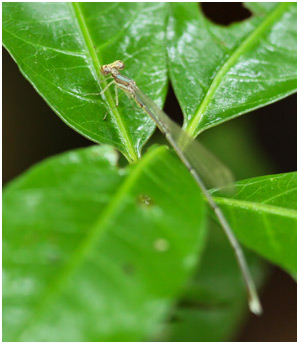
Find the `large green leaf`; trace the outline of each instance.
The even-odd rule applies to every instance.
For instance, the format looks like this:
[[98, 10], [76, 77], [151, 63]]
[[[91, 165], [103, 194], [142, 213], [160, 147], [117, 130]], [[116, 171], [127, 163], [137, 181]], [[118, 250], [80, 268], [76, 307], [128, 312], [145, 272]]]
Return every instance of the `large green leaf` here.
[[126, 341], [141, 340], [155, 332], [157, 324], [163, 317], [189, 276], [197, 260], [204, 236], [204, 206], [200, 192], [194, 192], [196, 186], [188, 172], [164, 146], [150, 150], [138, 164], [126, 169], [117, 168], [117, 154], [112, 148], [100, 146], [68, 153], [46, 161], [34, 167], [7, 187], [3, 199], [3, 263], [4, 267], [3, 288], [3, 332], [5, 341]]
[[238, 238], [242, 243], [273, 263], [278, 265], [296, 277], [297, 265], [297, 213], [296, 209], [297, 185], [297, 172], [259, 177], [241, 181], [236, 183], [236, 193], [231, 197], [214, 191], [213, 196], [216, 202], [220, 205]]
[[170, 75], [173, 86], [185, 116], [185, 130], [194, 137], [204, 130], [244, 113], [273, 102], [288, 95], [296, 90], [297, 66], [296, 54], [297, 50], [296, 29], [297, 8], [296, 3], [276, 3], [265, 6], [254, 5], [250, 6], [257, 12], [250, 19], [225, 27], [213, 23], [204, 16], [197, 3], [171, 3], [172, 12], [169, 20], [168, 41], [168, 47]]
[[[127, 65], [127, 75], [133, 77], [148, 94], [161, 105], [166, 89], [166, 56], [165, 45], [166, 5], [162, 3], [41, 3], [20, 2], [12, 3], [3, 3], [3, 43], [17, 63], [22, 73], [58, 115], [70, 126], [81, 134], [98, 143], [108, 143], [120, 150], [131, 161], [136, 160], [140, 153], [140, 149], [154, 130], [154, 124], [146, 114], [136, 109], [124, 95], [120, 95], [120, 106], [115, 108], [113, 88], [101, 96], [86, 95], [100, 92], [108, 82], [99, 83], [101, 65], [121, 58]], [[113, 108], [105, 120], [102, 119], [109, 108]]]

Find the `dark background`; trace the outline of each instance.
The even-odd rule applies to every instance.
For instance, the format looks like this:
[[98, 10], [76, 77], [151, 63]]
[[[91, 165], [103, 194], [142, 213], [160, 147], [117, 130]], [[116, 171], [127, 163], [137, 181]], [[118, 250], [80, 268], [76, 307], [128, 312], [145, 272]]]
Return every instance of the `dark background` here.
[[[71, 149], [88, 146], [92, 143], [71, 129], [58, 118], [20, 73], [17, 66], [7, 52], [3, 49], [3, 184], [7, 183], [35, 163], [47, 157], [52, 156]], [[238, 341], [255, 341], [259, 342], [268, 341], [297, 341], [297, 314], [296, 283], [282, 270], [275, 268], [261, 295], [264, 312], [261, 318], [250, 315], [246, 325], [236, 339]], [[287, 98], [261, 109], [254, 111], [248, 116], [254, 129], [256, 139], [260, 147], [270, 159], [274, 169], [271, 173], [278, 173], [295, 171], [297, 166], [296, 159], [297, 155], [296, 150], [297, 133], [296, 116], [296, 94]], [[238, 3], [205, 3], [201, 5], [205, 13], [210, 19], [219, 24], [225, 25], [248, 18], [251, 14]], [[165, 109], [167, 113], [177, 114], [176, 119], [179, 123], [182, 117], [180, 109], [171, 88], [167, 98]]]

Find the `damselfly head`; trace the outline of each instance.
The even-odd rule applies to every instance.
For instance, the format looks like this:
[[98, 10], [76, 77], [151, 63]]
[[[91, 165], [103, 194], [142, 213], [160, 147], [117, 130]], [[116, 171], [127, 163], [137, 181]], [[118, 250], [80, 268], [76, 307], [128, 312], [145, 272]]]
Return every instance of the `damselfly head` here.
[[109, 75], [111, 72], [112, 76], [114, 71], [114, 74], [117, 74], [117, 71], [124, 69], [125, 66], [123, 61], [119, 60], [117, 60], [112, 63], [105, 65], [102, 66], [100, 72], [104, 75]]
[[106, 75], [110, 74], [111, 70], [109, 66], [110, 65], [103, 65], [100, 70], [101, 72], [101, 74]]
[[102, 75], [107, 75], [111, 73], [111, 66], [110, 64], [108, 65], [103, 65], [100, 70]]

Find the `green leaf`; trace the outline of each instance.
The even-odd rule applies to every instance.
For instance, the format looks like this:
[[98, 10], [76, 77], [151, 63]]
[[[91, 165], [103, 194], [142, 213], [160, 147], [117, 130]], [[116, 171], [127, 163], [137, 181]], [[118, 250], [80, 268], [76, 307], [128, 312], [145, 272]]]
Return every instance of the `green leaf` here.
[[[124, 94], [120, 94], [120, 106], [115, 108], [113, 86], [101, 96], [86, 95], [92, 93], [99, 93], [108, 82], [99, 83], [101, 65], [121, 59], [125, 62], [127, 75], [133, 77], [146, 93], [161, 105], [166, 92], [167, 76], [166, 71], [165, 30], [166, 23], [167, 5], [162, 3], [40, 3], [21, 2], [3, 4], [3, 43], [18, 65], [21, 71], [39, 93], [64, 122], [77, 131], [94, 142], [111, 144], [124, 154], [130, 162], [139, 158], [141, 148], [152, 133], [155, 127], [151, 119], [144, 113], [134, 107]], [[103, 118], [108, 109], [112, 109], [104, 121]]]
[[[201, 263], [195, 277], [186, 287], [182, 298], [172, 317], [170, 324], [166, 327], [165, 332], [168, 333], [168, 341], [177, 342], [218, 342], [231, 341], [241, 324], [248, 309], [246, 293], [239, 269], [232, 249], [226, 237], [218, 226], [214, 224], [209, 232], [208, 242], [201, 259]], [[261, 263], [257, 256], [245, 250], [246, 258], [256, 283], [260, 286], [265, 277], [264, 264]]]
[[164, 146], [150, 150], [138, 163], [125, 169], [117, 167], [117, 154], [112, 148], [98, 146], [67, 153], [45, 161], [31, 169], [7, 187], [3, 199], [3, 263], [4, 267], [3, 288], [3, 337], [5, 341], [139, 341], [153, 334], [187, 280], [197, 261], [204, 237], [204, 204], [200, 192], [194, 192], [196, 185], [188, 172]]
[[297, 75], [296, 67], [297, 63], [296, 54], [297, 50], [296, 29], [297, 8], [295, 3], [277, 3], [271, 6], [262, 6], [262, 11], [248, 20], [225, 27], [210, 22], [198, 7], [198, 3], [171, 3], [172, 12], [170, 16], [168, 32], [168, 46], [170, 77], [176, 94], [185, 116], [185, 122], [184, 126], [189, 135], [194, 137], [204, 130], [259, 107], [266, 105], [295, 92]]
[[273, 263], [281, 267], [294, 276], [296, 276], [297, 266], [297, 215], [296, 206], [297, 184], [297, 172], [259, 177], [241, 181], [236, 183], [236, 192], [231, 198], [220, 192], [213, 192], [213, 199], [220, 205], [239, 240], [245, 245]]

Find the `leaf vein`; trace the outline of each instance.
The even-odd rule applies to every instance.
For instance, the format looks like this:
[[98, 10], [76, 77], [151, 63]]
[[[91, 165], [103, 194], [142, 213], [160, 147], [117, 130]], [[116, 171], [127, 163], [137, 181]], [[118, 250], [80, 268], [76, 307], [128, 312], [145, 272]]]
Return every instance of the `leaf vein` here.
[[232, 199], [220, 197], [213, 197], [216, 203], [231, 206], [233, 207], [246, 209], [258, 212], [264, 212], [275, 215], [283, 216], [296, 219], [297, 217], [297, 213], [295, 210], [261, 203], [239, 200]]
[[[95, 79], [98, 80], [101, 76], [100, 70], [101, 66], [91, 37], [86, 23], [79, 3], [74, 3], [72, 4], [74, 11], [75, 16], [82, 33], [83, 39], [89, 52], [89, 56], [91, 60], [92, 64], [94, 68]], [[129, 133], [123, 120], [119, 112], [115, 108], [110, 90], [107, 90], [108, 97], [104, 96], [107, 100], [109, 108], [111, 108], [113, 113], [116, 124], [117, 130], [121, 140], [124, 144], [127, 154], [126, 154], [130, 161], [130, 162], [138, 160], [138, 158]]]

